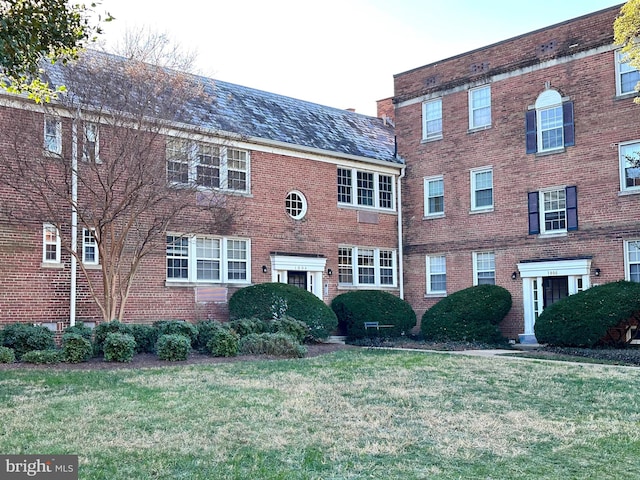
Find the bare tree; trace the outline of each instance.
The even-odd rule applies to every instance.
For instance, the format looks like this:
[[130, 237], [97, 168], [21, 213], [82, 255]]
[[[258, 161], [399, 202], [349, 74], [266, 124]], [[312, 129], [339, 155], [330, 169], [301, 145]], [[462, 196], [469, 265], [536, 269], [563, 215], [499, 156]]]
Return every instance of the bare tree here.
[[[212, 86], [195, 76], [142, 61], [132, 54], [125, 58], [94, 52], [86, 52], [76, 64], [64, 66], [56, 65], [50, 70], [52, 82], [63, 82], [68, 91], [58, 102], [43, 107], [45, 115], [55, 123], [71, 125], [71, 149], [59, 150], [48, 145], [45, 131], [45, 154], [34, 138], [15, 128], [11, 139], [3, 138], [13, 146], [0, 160], [0, 174], [16, 200], [2, 211], [12, 221], [31, 225], [35, 222], [52, 223], [62, 232], [69, 232], [71, 210], [77, 215], [78, 231], [96, 250], [101, 271], [99, 280], [90, 270], [72, 235], [63, 240], [63, 249], [75, 258], [89, 290], [105, 321], [123, 319], [128, 298], [141, 264], [152, 252], [165, 251], [167, 231], [221, 233], [228, 232], [240, 211], [240, 198], [220, 193], [215, 164], [215, 151], [221, 144], [210, 144], [206, 153], [194, 149], [196, 134], [204, 132], [198, 126], [211, 108], [215, 108], [214, 101], [209, 95]], [[142, 59], [159, 63], [163, 55], [184, 69], [192, 62], [179, 57], [175, 50], [165, 50], [166, 40], [147, 43], [153, 54], [144, 54]], [[34, 132], [42, 131], [42, 111], [30, 115], [35, 121]], [[210, 163], [201, 158], [195, 175], [193, 163], [193, 155], [210, 155]]]

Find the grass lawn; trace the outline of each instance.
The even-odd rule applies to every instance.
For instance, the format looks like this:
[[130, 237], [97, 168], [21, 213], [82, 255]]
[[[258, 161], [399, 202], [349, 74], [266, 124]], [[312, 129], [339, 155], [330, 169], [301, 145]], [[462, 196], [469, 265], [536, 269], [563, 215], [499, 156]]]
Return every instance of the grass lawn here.
[[315, 358], [129, 370], [66, 371], [49, 369], [0, 371], [0, 454], [76, 454], [80, 456], [80, 479], [243, 479], [563, 479], [640, 479], [640, 369], [426, 353], [359, 350], [347, 350]]

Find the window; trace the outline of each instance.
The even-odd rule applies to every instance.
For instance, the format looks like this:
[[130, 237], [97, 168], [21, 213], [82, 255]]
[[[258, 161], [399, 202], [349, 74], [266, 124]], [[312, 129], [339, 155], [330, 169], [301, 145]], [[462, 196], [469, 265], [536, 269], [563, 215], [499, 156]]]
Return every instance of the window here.
[[82, 262], [87, 265], [98, 265], [98, 250], [95, 235], [95, 231], [92, 229], [83, 228], [82, 233]]
[[434, 140], [442, 138], [442, 99], [437, 99], [423, 103], [423, 140]]
[[631, 143], [619, 144], [619, 162], [621, 187], [621, 191], [640, 191], [640, 142], [635, 142]]
[[548, 89], [538, 96], [534, 108], [527, 111], [525, 116], [526, 136], [526, 153], [546, 152], [560, 150], [567, 146], [575, 145], [573, 102], [568, 101], [563, 103], [560, 95], [556, 90]]
[[300, 220], [306, 215], [307, 209], [307, 204], [306, 199], [302, 193], [298, 191], [291, 191], [287, 196], [285, 200], [285, 208], [290, 217], [296, 220]]
[[44, 120], [44, 148], [46, 153], [61, 155], [62, 151], [61, 121], [55, 118], [46, 116]]
[[[345, 205], [361, 206], [387, 210], [393, 210], [394, 206], [394, 183], [393, 176], [341, 167], [337, 169], [337, 185], [338, 203]], [[355, 196], [353, 182], [354, 177], [356, 179]]]
[[625, 55], [619, 51], [616, 51], [615, 57], [616, 61], [616, 95], [623, 95], [636, 92], [635, 88], [640, 80], [640, 72], [628, 63], [624, 61]]
[[493, 208], [493, 175], [492, 168], [488, 167], [471, 171], [471, 211], [482, 210], [488, 210]]
[[442, 255], [443, 256], [426, 256], [426, 266], [427, 294], [441, 295], [446, 293], [446, 257]]
[[[376, 286], [395, 287], [397, 282], [396, 277], [396, 251], [374, 248], [348, 247], [339, 247], [338, 252], [339, 278], [338, 280], [340, 285], [360, 286]], [[354, 259], [357, 261], [354, 266]]]
[[629, 281], [640, 282], [640, 241], [634, 239], [634, 241], [625, 241], [625, 279]]
[[171, 281], [188, 282], [218, 283], [223, 282], [248, 283], [250, 279], [249, 269], [250, 247], [249, 240], [242, 239], [222, 238], [203, 236], [186, 236], [169, 234], [166, 238], [167, 242], [166, 256], [167, 260], [167, 280]]
[[43, 226], [43, 263], [61, 263], [61, 241], [58, 229], [52, 224], [45, 223]]
[[182, 139], [167, 139], [166, 157], [167, 165], [167, 178], [169, 182], [179, 184], [188, 184], [192, 183], [198, 186], [206, 188], [217, 188], [234, 191], [248, 191], [249, 156], [247, 151], [217, 145], [203, 142], [192, 142]]
[[538, 192], [529, 192], [528, 197], [529, 221], [529, 234], [542, 234], [563, 233], [570, 231], [578, 230], [577, 205], [577, 189], [574, 185], [569, 187], [549, 189]]
[[481, 285], [486, 284], [495, 285], [495, 254], [492, 252], [474, 252], [473, 255], [474, 281], [474, 285]]
[[444, 183], [442, 175], [437, 177], [424, 178], [424, 190], [425, 194], [424, 205], [425, 216], [444, 215]]
[[491, 126], [491, 90], [489, 85], [469, 90], [469, 128], [472, 129], [487, 127]]
[[84, 124], [83, 153], [83, 160], [91, 162], [99, 163], [98, 150], [99, 152], [98, 133], [98, 125], [94, 123], [88, 123], [88, 122]]

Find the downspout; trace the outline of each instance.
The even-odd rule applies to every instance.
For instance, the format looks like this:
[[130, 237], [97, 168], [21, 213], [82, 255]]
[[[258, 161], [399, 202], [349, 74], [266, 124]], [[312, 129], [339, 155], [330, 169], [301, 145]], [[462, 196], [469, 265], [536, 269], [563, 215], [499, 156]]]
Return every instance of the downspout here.
[[77, 283], [77, 246], [78, 214], [77, 210], [78, 190], [77, 178], [78, 158], [78, 130], [77, 119], [80, 115], [78, 110], [78, 116], [74, 117], [72, 121], [72, 141], [71, 164], [71, 201], [72, 205], [71, 218], [71, 253], [70, 290], [70, 326], [76, 325], [76, 305]]
[[[397, 180], [397, 194], [398, 224], [397, 228], [398, 234], [398, 262], [399, 266], [398, 270], [399, 280], [399, 297], [404, 300], [404, 293], [403, 256], [403, 232], [402, 209], [402, 201], [401, 188], [402, 180], [405, 176], [406, 169], [406, 165], [403, 165], [399, 176]], [[397, 150], [397, 137], [395, 140], [395, 149], [394, 156], [398, 159]]]

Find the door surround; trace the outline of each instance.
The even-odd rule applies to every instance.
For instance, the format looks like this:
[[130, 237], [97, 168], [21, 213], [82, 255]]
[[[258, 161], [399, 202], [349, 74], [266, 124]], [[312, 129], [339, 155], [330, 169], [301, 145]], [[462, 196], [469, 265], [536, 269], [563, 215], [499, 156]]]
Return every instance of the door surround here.
[[307, 290], [317, 296], [318, 298], [323, 299], [323, 290], [322, 283], [327, 259], [323, 255], [307, 254], [284, 253], [272, 252], [270, 257], [271, 261], [272, 282], [288, 283], [287, 274], [288, 271], [307, 272]]

